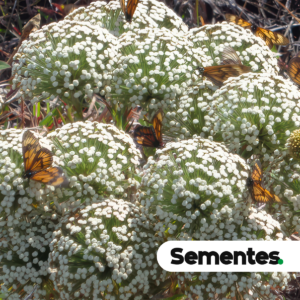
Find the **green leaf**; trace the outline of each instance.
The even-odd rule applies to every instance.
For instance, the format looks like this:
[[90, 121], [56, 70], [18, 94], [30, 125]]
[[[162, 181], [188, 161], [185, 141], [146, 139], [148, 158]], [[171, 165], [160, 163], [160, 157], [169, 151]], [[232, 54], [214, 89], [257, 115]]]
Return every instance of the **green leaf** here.
[[40, 117], [40, 102], [38, 102], [37, 105], [37, 117]]
[[52, 110], [54, 111], [48, 113], [43, 120], [39, 122], [39, 126], [42, 126], [40, 127], [44, 126], [48, 127], [49, 126], [53, 123], [53, 116], [57, 116], [58, 115], [56, 111], [56, 109]]
[[143, 147], [144, 153], [147, 157], [152, 156], [154, 156], [156, 152], [156, 148], [147, 147]]
[[2, 70], [6, 69], [11, 68], [11, 66], [5, 62], [4, 61], [0, 61], [0, 70]]
[[273, 52], [277, 53], [278, 52], [276, 46], [274, 44], [271, 50]]

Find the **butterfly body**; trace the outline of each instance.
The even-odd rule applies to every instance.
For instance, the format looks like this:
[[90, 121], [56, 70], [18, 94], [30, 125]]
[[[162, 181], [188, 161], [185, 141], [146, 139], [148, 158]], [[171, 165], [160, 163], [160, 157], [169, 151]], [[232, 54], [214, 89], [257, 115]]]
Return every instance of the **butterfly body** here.
[[50, 150], [41, 147], [38, 140], [31, 132], [27, 130], [23, 135], [22, 142], [22, 146], [24, 165], [25, 172], [23, 174], [24, 179], [28, 178], [39, 182], [55, 186], [67, 187], [69, 183], [66, 177], [63, 176], [63, 170], [59, 167], [52, 167], [53, 156]]
[[27, 171], [29, 172], [24, 172], [23, 174], [23, 178], [26, 179], [26, 178], [29, 179], [37, 173], [38, 172], [33, 172]]
[[222, 86], [224, 81], [231, 77], [236, 77], [240, 75], [251, 71], [251, 67], [243, 65], [240, 60], [238, 56], [233, 48], [227, 46], [224, 49], [222, 55], [222, 64], [217, 66], [201, 67], [197, 68], [198, 72], [203, 76], [207, 78], [211, 81], [218, 86]]
[[234, 15], [229, 14], [225, 14], [225, 17], [228, 22], [232, 22], [244, 28], [249, 29], [257, 36], [264, 40], [267, 46], [271, 49], [273, 46], [273, 44], [278, 45], [285, 45], [289, 44], [289, 39], [284, 36], [278, 33], [262, 28], [250, 23], [245, 20]]
[[262, 180], [262, 167], [259, 161], [257, 160], [255, 164], [254, 169], [251, 175], [251, 176], [248, 177], [246, 181], [246, 185], [250, 193], [251, 197], [254, 202], [263, 203], [274, 203], [272, 202], [282, 203], [278, 196], [277, 196], [261, 186]]
[[257, 30], [258, 26], [257, 26], [253, 24], [252, 24], [250, 28], [251, 31], [255, 34]]
[[139, 0], [128, 0], [127, 5], [125, 5], [125, 0], [120, 0], [120, 2], [121, 8], [125, 16], [126, 21], [130, 23], [132, 20], [132, 16], [133, 18], [134, 13], [139, 2]]

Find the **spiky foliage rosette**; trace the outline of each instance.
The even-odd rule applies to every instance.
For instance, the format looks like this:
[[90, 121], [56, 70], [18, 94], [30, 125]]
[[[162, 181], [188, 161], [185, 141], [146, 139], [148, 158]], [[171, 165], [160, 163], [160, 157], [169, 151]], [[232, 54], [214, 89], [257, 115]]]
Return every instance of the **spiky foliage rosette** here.
[[139, 160], [141, 156], [140, 152], [136, 147], [131, 137], [118, 129], [112, 125], [95, 122], [86, 121], [67, 124], [48, 135], [48, 138], [52, 140], [54, 144], [53, 151], [60, 160], [71, 181], [70, 187], [72, 187], [74, 191], [72, 195], [68, 192], [67, 194], [61, 194], [59, 202], [66, 198], [72, 202], [80, 199], [89, 203], [95, 201], [101, 196], [107, 196], [111, 194], [126, 197], [131, 187], [138, 185], [138, 182], [134, 179], [135, 167], [139, 164]]
[[185, 36], [193, 43], [193, 47], [198, 49], [204, 52], [206, 56], [209, 56], [209, 60], [203, 62], [201, 66], [205, 67], [215, 65], [219, 65], [220, 63], [224, 46], [230, 46], [236, 51], [242, 63], [247, 66], [250, 66], [253, 72], [259, 71], [271, 74], [277, 74], [279, 69], [277, 65], [277, 60], [274, 56], [272, 51], [267, 47], [264, 41], [260, 38], [255, 36], [250, 30], [246, 30], [240, 26], [230, 23], [223, 22], [222, 24], [206, 25], [199, 28], [191, 29]]
[[121, 199], [110, 198], [102, 202], [80, 208], [71, 212], [63, 217], [57, 226], [51, 246], [51, 253], [49, 257], [50, 271], [55, 288], [59, 293], [61, 299], [120, 299], [124, 300], [129, 299], [139, 300], [144, 296], [151, 297], [159, 285], [163, 287], [166, 274], [159, 266], [156, 259], [156, 254], [159, 244], [150, 223], [148, 216], [142, 213], [138, 207]]
[[194, 134], [203, 137], [213, 136], [212, 128], [213, 130], [215, 124], [210, 124], [210, 118], [207, 117], [211, 112], [210, 106], [212, 100], [212, 96], [217, 87], [213, 85], [210, 81], [204, 80], [202, 83], [188, 88], [186, 94], [182, 96], [177, 96], [174, 100], [168, 107], [166, 111], [162, 129], [165, 134], [172, 137], [183, 139], [191, 138]]
[[164, 27], [170, 30], [175, 34], [183, 34], [189, 30], [183, 22], [181, 18], [176, 15], [173, 11], [169, 9], [162, 3], [155, 0], [148, 1], [146, 0], [139, 2], [131, 22], [126, 22], [124, 14], [121, 10], [120, 1], [118, 0], [114, 0], [107, 4], [103, 2], [97, 2], [91, 3], [88, 7], [84, 8], [82, 7], [68, 15], [65, 19], [77, 21], [88, 21], [89, 23], [98, 25], [107, 29], [112, 34], [119, 37], [121, 34], [135, 29], [140, 30], [146, 28], [160, 28]]
[[100, 92], [102, 88], [110, 79], [111, 61], [116, 54], [115, 46], [116, 44], [116, 38], [105, 29], [91, 25], [85, 22], [78, 22], [65, 20], [58, 23], [52, 23], [31, 34], [29, 41], [24, 41], [16, 54], [12, 70], [14, 76], [13, 83], [13, 88], [16, 88], [17, 84], [21, 82], [21, 89], [23, 93], [31, 97], [33, 102], [49, 99], [51, 100], [58, 96], [65, 102], [71, 105], [79, 105], [85, 95], [90, 97], [95, 93]]
[[[111, 84], [106, 87], [106, 97], [110, 102], [133, 107], [140, 105], [145, 109], [156, 109], [164, 104], [168, 105], [169, 102], [174, 99], [176, 95], [182, 95], [185, 91], [186, 87], [191, 83], [191, 76], [192, 68], [187, 66], [187, 61], [190, 60], [187, 55], [191, 48], [191, 43], [185, 38], [173, 35], [170, 31], [157, 29], [145, 28], [145, 29], [133, 32], [129, 32], [123, 35], [119, 39], [119, 51], [113, 66], [114, 70]], [[205, 60], [206, 56], [201, 58]]]
[[[49, 246], [52, 240], [52, 233], [54, 229], [54, 224], [48, 220], [44, 220], [40, 217], [36, 216], [27, 221], [23, 221], [19, 223], [18, 227], [1, 227], [0, 236], [0, 264], [1, 268], [0, 270], [1, 292], [6, 294], [9, 300], [22, 299], [33, 291], [33, 296], [42, 299], [49, 299], [54, 296], [57, 297], [58, 295], [53, 289], [53, 282], [49, 279], [48, 268], [48, 256], [50, 252]], [[34, 289], [36, 284], [38, 287]]]
[[300, 93], [297, 89], [290, 81], [286, 80], [281, 77], [264, 73], [258, 74], [249, 73], [241, 75], [239, 78], [229, 78], [228, 83], [214, 93], [213, 98], [213, 105], [215, 113], [210, 120], [211, 123], [215, 122], [215, 132], [222, 136], [223, 141], [227, 144], [229, 149], [245, 158], [249, 158], [252, 154], [263, 155], [264, 160], [272, 160], [274, 151], [284, 148], [286, 142], [291, 132], [300, 127], [300, 118], [299, 114], [300, 108]]
[[231, 239], [234, 231], [228, 236], [224, 236], [224, 228], [230, 227], [234, 218], [240, 226], [243, 219], [242, 211], [245, 210], [246, 203], [243, 196], [247, 175], [245, 163], [239, 156], [230, 154], [224, 145], [206, 140], [198, 137], [176, 143], [168, 143], [164, 149], [156, 151], [159, 156], [156, 161], [150, 156], [144, 168], [139, 197], [141, 204], [154, 220], [158, 220], [154, 229], [161, 234], [168, 229], [168, 235], [175, 236], [179, 234], [202, 240], [219, 239]]

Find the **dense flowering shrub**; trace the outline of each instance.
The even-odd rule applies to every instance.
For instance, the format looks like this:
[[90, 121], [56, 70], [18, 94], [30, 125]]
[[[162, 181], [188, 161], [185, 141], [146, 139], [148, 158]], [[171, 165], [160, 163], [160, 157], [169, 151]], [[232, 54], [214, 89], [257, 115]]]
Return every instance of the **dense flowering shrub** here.
[[142, 299], [144, 294], [150, 296], [158, 286], [163, 284], [167, 273], [161, 269], [156, 260], [156, 253], [159, 244], [147, 216], [134, 204], [111, 197], [101, 202], [82, 207], [69, 213], [61, 219], [53, 234], [54, 238], [50, 246], [51, 252], [49, 257], [50, 271], [55, 288], [59, 292], [61, 299], [70, 299], [74, 297], [81, 299], [125, 299]]
[[214, 135], [213, 128], [214, 130], [214, 123], [210, 123], [210, 119], [209, 117], [213, 111], [211, 107], [212, 96], [217, 88], [213, 83], [207, 80], [204, 80], [200, 83], [188, 88], [186, 94], [181, 96], [177, 96], [169, 105], [163, 121], [163, 132], [167, 135], [176, 138], [182, 139], [191, 138], [194, 134], [203, 137], [208, 137]]
[[13, 81], [15, 89], [17, 83], [21, 81], [21, 91], [26, 95], [31, 97], [33, 103], [45, 99], [53, 100], [57, 95], [66, 103], [80, 107], [81, 99], [85, 96], [92, 97], [93, 93], [100, 93], [104, 85], [111, 79], [111, 75], [107, 73], [111, 71], [111, 60], [116, 54], [116, 38], [106, 30], [97, 26], [93, 26], [85, 22], [63, 21], [57, 23], [52, 23], [35, 32], [29, 41], [24, 41], [19, 49], [18, 62], [14, 64], [12, 71], [15, 75]]
[[[75, 197], [80, 197], [88, 194], [97, 198], [98, 195], [113, 194], [127, 198], [127, 189], [138, 184], [134, 178], [135, 168], [139, 163], [141, 156], [140, 152], [135, 146], [131, 137], [118, 129], [112, 125], [95, 122], [78, 122], [73, 124], [68, 124], [52, 133], [47, 136], [52, 139], [55, 146], [53, 149], [60, 160], [72, 182], [70, 187], [75, 187], [78, 191]], [[88, 192], [84, 192], [81, 190], [87, 190]]]
[[228, 83], [214, 93], [212, 104], [216, 113], [212, 115], [210, 123], [215, 122], [215, 132], [221, 131], [223, 141], [227, 144], [230, 150], [247, 158], [254, 154], [259, 155], [263, 155], [265, 160], [272, 160], [273, 152], [278, 150], [284, 146], [291, 132], [300, 126], [300, 118], [299, 114], [300, 108], [300, 94], [295, 85], [279, 76], [264, 73], [256, 74], [248, 73], [250, 74], [244, 74], [237, 79], [233, 78], [228, 80]]
[[[141, 105], [149, 120], [161, 108], [164, 113], [162, 132], [175, 140], [149, 157], [142, 169], [141, 154], [130, 136], [113, 125], [94, 122], [71, 122], [48, 134], [40, 143], [52, 151], [55, 165], [61, 166], [70, 182], [68, 187], [56, 188], [23, 178], [22, 137], [23, 131], [11, 129], [0, 132], [0, 266], [1, 292], [7, 294], [9, 300], [19, 299], [33, 292], [36, 299], [77, 299], [144, 300], [165, 292], [181, 294], [181, 298], [205, 300], [239, 298], [250, 300], [275, 299], [270, 288], [285, 288], [294, 275], [283, 273], [166, 273], [157, 263], [156, 254], [160, 245], [167, 240], [287, 240], [295, 230], [300, 231], [299, 202], [299, 157], [297, 131], [299, 127], [299, 90], [288, 81], [279, 76], [276, 58], [261, 39], [237, 25], [225, 23], [210, 25], [188, 31], [181, 19], [159, 1], [141, 0], [131, 23], [126, 23], [118, 1], [94, 2], [86, 8], [79, 8], [60, 22], [48, 25], [31, 34], [28, 41], [24, 41], [17, 54], [13, 65], [14, 89], [20, 83], [22, 94], [34, 103], [44, 101], [53, 103], [57, 96], [66, 104], [69, 117], [75, 111], [77, 120], [83, 120], [82, 107], [87, 105], [94, 94], [105, 96], [113, 111], [121, 116], [131, 108]], [[244, 65], [250, 66], [252, 72], [235, 78], [229, 78], [220, 89], [206, 78], [197, 75], [196, 68], [220, 65], [224, 46], [232, 46]], [[264, 207], [257, 207], [250, 195], [246, 182], [255, 158], [262, 162], [263, 177], [262, 184], [283, 201], [279, 204], [269, 203]]]
[[54, 229], [54, 223], [40, 216], [31, 216], [30, 219], [19, 222], [17, 226], [1, 226], [0, 237], [1, 237], [0, 248], [0, 262], [1, 270], [0, 274], [1, 288], [2, 293], [11, 295], [8, 298], [14, 300], [25, 296], [31, 293], [35, 285], [36, 287], [34, 296], [47, 299], [52, 295], [58, 298], [58, 294], [53, 288], [53, 282], [50, 280], [48, 260], [50, 252], [49, 246], [52, 241], [52, 232]]

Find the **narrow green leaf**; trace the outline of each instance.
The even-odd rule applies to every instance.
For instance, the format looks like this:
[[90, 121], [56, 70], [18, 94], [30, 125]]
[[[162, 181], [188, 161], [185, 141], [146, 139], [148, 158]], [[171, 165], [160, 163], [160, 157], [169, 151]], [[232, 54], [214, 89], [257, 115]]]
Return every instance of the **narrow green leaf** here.
[[5, 62], [4, 61], [0, 61], [0, 70], [2, 70], [6, 69], [11, 68], [11, 66]]
[[39, 124], [39, 126], [42, 126], [40, 127], [44, 126], [48, 127], [49, 126], [53, 123], [53, 116], [57, 115], [56, 110], [55, 108], [53, 111], [48, 113], [45, 117]]
[[37, 117], [40, 117], [40, 102], [38, 102], [37, 105]]

